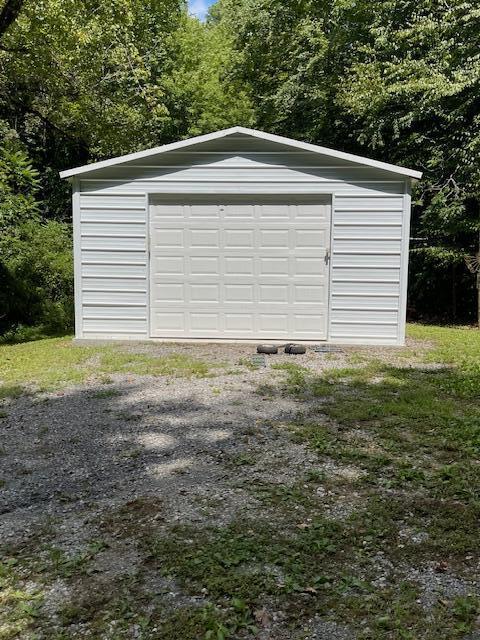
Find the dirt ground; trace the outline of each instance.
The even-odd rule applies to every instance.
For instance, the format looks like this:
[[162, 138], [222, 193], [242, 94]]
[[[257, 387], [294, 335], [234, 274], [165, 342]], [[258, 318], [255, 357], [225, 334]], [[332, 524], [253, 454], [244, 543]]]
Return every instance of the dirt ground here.
[[[321, 458], [307, 445], [292, 438], [288, 425], [306, 412], [306, 400], [279, 391], [285, 372], [270, 366], [295, 363], [316, 373], [345, 366], [353, 353], [395, 359], [396, 350], [354, 350], [328, 355], [309, 352], [304, 356], [268, 356], [266, 367], [254, 368], [250, 361], [255, 348], [247, 345], [158, 345], [127, 346], [132, 352], [159, 355], [182, 353], [211, 363], [209, 376], [197, 378], [155, 377], [114, 374], [105, 384], [94, 378], [84, 384], [58, 391], [36, 393], [5, 401], [5, 418], [0, 422], [1, 446], [0, 539], [5, 558], [22, 558], [10, 569], [29, 606], [36, 609], [5, 622], [0, 638], [129, 638], [182, 637], [182, 625], [191, 625], [189, 621], [175, 623], [170, 633], [162, 628], [162, 619], [211, 606], [209, 590], [184, 589], [180, 580], [149, 562], [151, 550], [144, 540], [172, 538], [172, 531], [224, 530], [243, 521], [285, 525], [285, 508], [290, 509], [288, 526], [308, 528], [308, 512], [287, 497], [307, 476], [325, 479], [315, 490], [324, 517], [340, 523], [359, 508], [359, 495], [349, 483], [364, 474], [358, 466]], [[255, 610], [253, 624], [239, 622], [237, 630], [219, 634], [220, 624], [211, 627], [217, 635], [204, 634], [198, 637], [250, 637], [274, 640], [299, 639], [351, 639], [358, 636], [347, 624], [339, 624], [320, 611], [294, 627], [286, 623], [286, 614], [266, 597], [263, 614]], [[117, 602], [118, 585], [137, 608], [143, 610], [143, 618], [129, 617]], [[477, 586], [462, 581], [439, 587], [440, 591], [466, 595]], [[262, 491], [277, 496], [275, 487], [287, 493], [280, 506], [262, 499]], [[392, 570], [377, 559], [379, 581]], [[425, 597], [435, 581], [448, 579], [433, 571]], [[417, 582], [425, 579], [425, 568], [418, 570]], [[178, 549], [188, 542], [183, 534]], [[163, 611], [157, 622], [153, 611]], [[261, 571], [278, 571], [266, 565]], [[107, 603], [97, 595], [108, 594]], [[274, 577], [281, 584], [281, 574]]]

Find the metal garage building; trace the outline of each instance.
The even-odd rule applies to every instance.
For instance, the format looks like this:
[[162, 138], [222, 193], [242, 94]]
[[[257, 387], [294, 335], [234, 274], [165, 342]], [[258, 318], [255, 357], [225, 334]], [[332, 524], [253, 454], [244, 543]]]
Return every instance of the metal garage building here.
[[125, 339], [307, 341], [361, 344], [404, 344], [405, 332], [411, 182], [422, 177], [420, 172], [241, 127], [234, 128], [62, 172], [61, 176], [72, 180], [75, 271], [76, 337], [88, 339]]

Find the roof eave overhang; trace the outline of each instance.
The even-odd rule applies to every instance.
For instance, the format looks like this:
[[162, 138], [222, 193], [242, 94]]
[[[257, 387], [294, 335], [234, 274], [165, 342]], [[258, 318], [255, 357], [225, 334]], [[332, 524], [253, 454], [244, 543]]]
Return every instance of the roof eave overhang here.
[[418, 171], [352, 154], [334, 150], [324, 147], [242, 127], [234, 127], [223, 130], [138, 152], [129, 154], [67, 170], [60, 172], [60, 178], [70, 178], [95, 171], [169, 152], [188, 148], [203, 143], [212, 141], [236, 134], [245, 135], [302, 150], [323, 155], [353, 163], [375, 168], [419, 180], [423, 174]]

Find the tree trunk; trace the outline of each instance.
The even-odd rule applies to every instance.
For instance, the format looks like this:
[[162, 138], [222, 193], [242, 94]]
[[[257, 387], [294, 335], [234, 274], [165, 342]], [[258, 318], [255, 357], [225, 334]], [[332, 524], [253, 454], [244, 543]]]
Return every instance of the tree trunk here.
[[0, 13], [0, 38], [1, 38], [18, 16], [20, 12], [25, 0], [6, 0], [6, 1]]

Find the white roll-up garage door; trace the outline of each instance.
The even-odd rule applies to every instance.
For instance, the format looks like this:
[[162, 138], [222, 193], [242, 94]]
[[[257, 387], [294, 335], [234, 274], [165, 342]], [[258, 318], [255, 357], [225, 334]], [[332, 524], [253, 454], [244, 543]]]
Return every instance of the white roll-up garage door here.
[[150, 315], [151, 336], [160, 338], [227, 339], [323, 340], [327, 339], [329, 272], [327, 253], [330, 242], [331, 198], [323, 196], [189, 196], [182, 198], [177, 195], [174, 199], [167, 196], [152, 200], [150, 206]]

